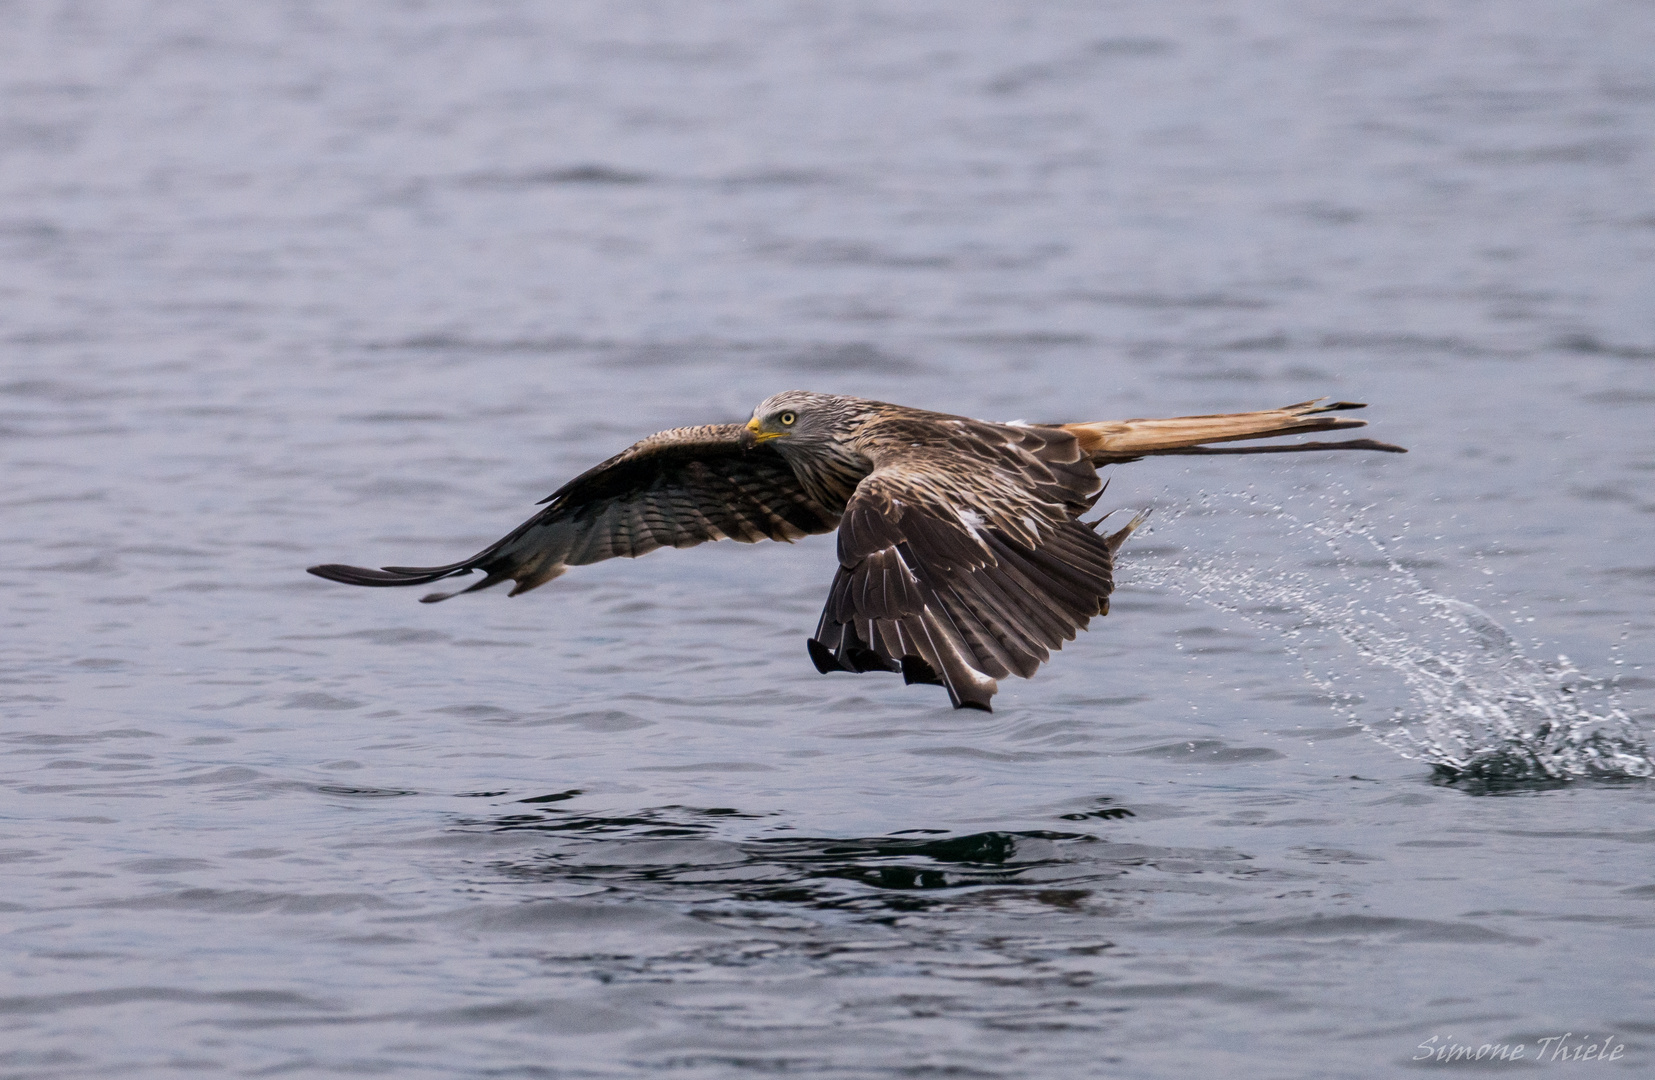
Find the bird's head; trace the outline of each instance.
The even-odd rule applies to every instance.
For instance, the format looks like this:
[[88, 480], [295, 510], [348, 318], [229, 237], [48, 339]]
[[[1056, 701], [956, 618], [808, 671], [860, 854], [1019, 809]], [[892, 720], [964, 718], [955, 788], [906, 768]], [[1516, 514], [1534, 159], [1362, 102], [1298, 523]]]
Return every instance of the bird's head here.
[[787, 391], [768, 398], [756, 408], [745, 429], [755, 443], [774, 442], [778, 450], [798, 452], [842, 442], [857, 419], [857, 410], [848, 407], [856, 400], [804, 391]]

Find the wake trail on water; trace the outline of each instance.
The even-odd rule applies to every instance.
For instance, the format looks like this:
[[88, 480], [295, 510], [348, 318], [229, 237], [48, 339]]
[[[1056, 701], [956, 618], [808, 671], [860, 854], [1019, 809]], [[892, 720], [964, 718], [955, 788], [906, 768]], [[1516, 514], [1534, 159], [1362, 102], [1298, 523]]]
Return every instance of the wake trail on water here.
[[1316, 496], [1319, 512], [1311, 520], [1244, 492], [1204, 494], [1196, 504], [1158, 515], [1160, 526], [1194, 516], [1240, 517], [1241, 532], [1262, 526], [1255, 549], [1202, 552], [1199, 541], [1170, 548], [1148, 547], [1132, 565], [1133, 582], [1177, 591], [1279, 634], [1339, 714], [1406, 758], [1425, 761], [1445, 780], [1515, 785], [1584, 779], [1617, 780], [1655, 777], [1655, 757], [1648, 739], [1625, 710], [1615, 680], [1589, 676], [1561, 654], [1554, 662], [1531, 658], [1501, 623], [1477, 606], [1432, 590], [1384, 545], [1365, 509], [1338, 504], [1333, 495]]

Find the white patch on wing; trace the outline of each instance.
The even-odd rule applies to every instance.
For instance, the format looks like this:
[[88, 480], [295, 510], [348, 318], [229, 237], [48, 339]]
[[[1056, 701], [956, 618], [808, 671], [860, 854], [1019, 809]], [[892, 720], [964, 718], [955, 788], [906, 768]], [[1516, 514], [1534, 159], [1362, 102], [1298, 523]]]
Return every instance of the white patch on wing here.
[[1025, 428], [1034, 426], [1030, 422], [1024, 419], [1016, 419], [1003, 422], [1003, 426], [1025, 427]]
[[981, 514], [975, 510], [967, 508], [957, 510], [956, 513], [962, 523], [969, 530], [975, 534], [985, 525], [985, 520]]

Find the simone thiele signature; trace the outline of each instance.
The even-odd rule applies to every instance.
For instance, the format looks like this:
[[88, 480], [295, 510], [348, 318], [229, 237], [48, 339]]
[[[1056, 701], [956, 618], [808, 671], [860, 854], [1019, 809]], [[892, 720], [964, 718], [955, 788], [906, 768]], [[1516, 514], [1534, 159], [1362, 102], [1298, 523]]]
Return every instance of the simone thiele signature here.
[[1533, 1048], [1521, 1043], [1489, 1043], [1474, 1045], [1462, 1043], [1452, 1036], [1445, 1038], [1434, 1036], [1419, 1044], [1411, 1060], [1445, 1062], [1527, 1060], [1546, 1062], [1557, 1061], [1617, 1061], [1623, 1057], [1626, 1045], [1613, 1035], [1577, 1037], [1572, 1031], [1539, 1039]]

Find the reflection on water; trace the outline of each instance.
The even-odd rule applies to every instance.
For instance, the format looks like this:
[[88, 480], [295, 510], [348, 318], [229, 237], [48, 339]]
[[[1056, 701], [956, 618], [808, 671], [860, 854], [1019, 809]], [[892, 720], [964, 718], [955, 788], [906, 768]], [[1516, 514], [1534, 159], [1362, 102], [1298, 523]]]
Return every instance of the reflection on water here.
[[[940, 829], [910, 829], [888, 836], [861, 838], [761, 837], [732, 842], [713, 838], [731, 818], [760, 819], [728, 808], [663, 807], [624, 816], [594, 816], [553, 809], [462, 822], [462, 828], [549, 834], [561, 842], [556, 848], [541, 850], [531, 862], [499, 865], [499, 871], [527, 881], [543, 880], [601, 884], [630, 892], [669, 886], [712, 886], [733, 900], [863, 912], [883, 910], [914, 911], [971, 902], [957, 893], [968, 888], [1019, 886], [1032, 888], [1038, 901], [1072, 904], [1090, 894], [1084, 885], [1163, 858], [1188, 859], [1188, 853], [1150, 851], [1134, 844], [1111, 852], [1088, 847], [1082, 856], [1076, 845], [1098, 845], [1101, 839], [1093, 834], [1042, 830], [951, 835]], [[1132, 812], [1121, 806], [1067, 817], [1130, 817]], [[573, 792], [521, 801], [536, 802], [570, 797]], [[915, 897], [913, 891], [935, 891], [941, 895]]]

